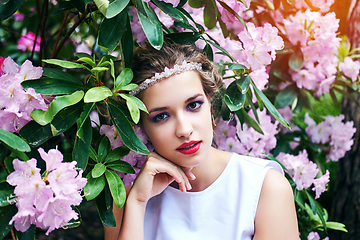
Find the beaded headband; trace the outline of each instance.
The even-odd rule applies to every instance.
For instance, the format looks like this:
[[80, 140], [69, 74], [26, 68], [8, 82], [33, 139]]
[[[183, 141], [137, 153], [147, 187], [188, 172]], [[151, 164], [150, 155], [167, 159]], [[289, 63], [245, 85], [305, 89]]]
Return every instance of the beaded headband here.
[[192, 62], [187, 63], [185, 59], [181, 65], [176, 64], [170, 69], [167, 67], [165, 67], [164, 71], [160, 73], [155, 73], [155, 74], [152, 78], [147, 79], [140, 84], [139, 83], [138, 87], [133, 90], [129, 92], [130, 95], [135, 96], [144, 90], [158, 82], [159, 82], [164, 79], [183, 72], [188, 71], [195, 70], [202, 71], [202, 63]]

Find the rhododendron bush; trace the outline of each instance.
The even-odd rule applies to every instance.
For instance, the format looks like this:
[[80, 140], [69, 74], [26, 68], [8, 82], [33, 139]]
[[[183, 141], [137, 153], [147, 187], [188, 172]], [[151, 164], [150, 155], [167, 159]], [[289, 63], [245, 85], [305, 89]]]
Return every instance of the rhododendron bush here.
[[[125, 187], [131, 185], [153, 147], [138, 125], [141, 111], [148, 111], [138, 98], [127, 94], [137, 86], [131, 83], [133, 75], [131, 69], [133, 48], [147, 40], [155, 49], [160, 49], [165, 40], [180, 43], [193, 43], [218, 65], [225, 82], [213, 102], [215, 113], [214, 147], [227, 151], [278, 161], [283, 167], [294, 192], [301, 239], [328, 239], [328, 229], [346, 231], [346, 225], [328, 220], [328, 210], [322, 206], [324, 196], [331, 200], [330, 184], [337, 164], [352, 147], [356, 128], [340, 114], [340, 100], [358, 91], [360, 64], [345, 37], [338, 34], [339, 21], [330, 9], [334, 1], [236, 0], [173, 0], [97, 0], [41, 1], [38, 5], [31, 1], [11, 0], [0, 4], [0, 24], [0, 186], [0, 240], [12, 232], [13, 239], [25, 232], [31, 235], [42, 233], [33, 229], [44, 229], [46, 235], [59, 228], [77, 227], [81, 222], [81, 212], [75, 207], [86, 201], [94, 201], [104, 226], [113, 228], [116, 224], [112, 211], [113, 202], [121, 209], [126, 199]], [[324, 115], [323, 107], [330, 108]]]

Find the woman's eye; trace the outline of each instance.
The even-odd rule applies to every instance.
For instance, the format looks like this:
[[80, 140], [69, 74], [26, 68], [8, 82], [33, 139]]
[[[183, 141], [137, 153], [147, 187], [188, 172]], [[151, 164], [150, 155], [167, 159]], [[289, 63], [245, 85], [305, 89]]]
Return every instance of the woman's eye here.
[[154, 122], [157, 122], [162, 121], [168, 118], [169, 117], [167, 113], [161, 113], [152, 118], [153, 123]]
[[192, 102], [188, 104], [187, 108], [190, 110], [195, 110], [200, 108], [203, 103], [204, 102], [198, 101], [194, 101], [196, 102]]

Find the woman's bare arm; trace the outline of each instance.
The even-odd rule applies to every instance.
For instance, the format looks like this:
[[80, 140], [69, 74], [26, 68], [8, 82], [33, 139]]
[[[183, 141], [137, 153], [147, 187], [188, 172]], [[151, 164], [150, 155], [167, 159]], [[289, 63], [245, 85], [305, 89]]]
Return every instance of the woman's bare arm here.
[[271, 169], [267, 173], [264, 180], [257, 209], [255, 220], [255, 231], [254, 240], [299, 240], [299, 235], [296, 212], [295, 207], [293, 193], [289, 183], [285, 177], [275, 170]]
[[148, 158], [139, 174], [129, 192], [123, 209], [119, 209], [114, 205], [114, 213], [117, 224], [117, 228], [106, 228], [105, 233], [105, 240], [121, 239], [122, 240], [142, 240], [144, 232], [143, 228], [144, 222], [145, 211], [148, 200], [152, 197], [161, 193], [171, 182], [176, 181], [179, 185], [180, 190], [184, 192], [191, 189], [189, 182], [191, 178], [189, 169], [183, 169], [155, 153], [151, 153]]

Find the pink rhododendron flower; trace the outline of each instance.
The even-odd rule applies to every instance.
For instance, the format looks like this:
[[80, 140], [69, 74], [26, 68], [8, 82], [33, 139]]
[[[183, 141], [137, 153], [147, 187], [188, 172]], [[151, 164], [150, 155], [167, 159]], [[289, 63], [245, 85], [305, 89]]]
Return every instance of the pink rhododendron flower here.
[[4, 63], [5, 58], [0, 56], [0, 76], [6, 73], [4, 71], [4, 66], [3, 61]]
[[35, 38], [36, 38], [35, 51], [40, 51], [40, 47], [41, 39], [38, 35], [37, 39], [33, 32], [29, 32], [26, 34], [21, 36], [21, 37], [18, 41], [18, 45], [17, 47], [19, 50], [26, 51], [26, 50], [33, 51], [34, 44]]
[[314, 187], [312, 189], [316, 194], [315, 199], [319, 198], [321, 194], [322, 193], [326, 191], [326, 186], [327, 184], [330, 180], [330, 174], [328, 170], [326, 170], [326, 174], [325, 174], [319, 178], [314, 180], [313, 183], [314, 183]]
[[[329, 11], [331, 6], [334, 2], [334, 0], [311, 0], [312, 5], [319, 8], [320, 9], [319, 12], [325, 13]], [[294, 1], [295, 7], [299, 9], [303, 8], [308, 9], [309, 7], [304, 0], [296, 0], [298, 1]]]
[[341, 70], [347, 77], [351, 78], [351, 79], [353, 82], [357, 80], [360, 69], [360, 62], [358, 61], [354, 61], [349, 57], [345, 57], [344, 62], [340, 62], [339, 65], [339, 70]]
[[7, 177], [7, 181], [10, 185], [15, 186], [14, 192], [18, 200], [16, 204], [18, 211], [11, 220], [9, 224], [15, 223], [15, 228], [19, 231], [25, 232], [29, 228], [31, 224], [35, 224], [38, 228], [47, 229], [47, 236], [52, 230], [62, 227], [72, 219], [78, 219], [77, 213], [70, 207], [73, 205], [78, 206], [82, 200], [80, 193], [83, 187], [86, 185], [87, 179], [82, 177], [82, 170], [78, 172], [75, 168], [76, 162], [67, 163], [62, 162], [63, 158], [62, 153], [55, 149], [50, 149], [47, 154], [42, 148], [38, 148], [40, 155], [46, 161], [47, 169], [43, 179], [40, 173], [40, 169], [36, 167], [37, 160], [33, 158], [25, 162], [18, 159], [13, 160], [14, 171]]
[[[219, 148], [223, 150], [226, 149], [231, 149], [235, 152], [246, 155], [260, 157], [264, 157], [263, 153], [269, 153], [276, 145], [276, 138], [275, 136], [278, 132], [278, 121], [272, 122], [270, 116], [266, 114], [266, 111], [260, 111], [258, 108], [257, 112], [259, 117], [261, 128], [264, 134], [261, 134], [252, 128], [249, 127], [246, 123], [241, 127], [240, 121], [237, 120], [237, 124], [236, 126], [237, 132], [237, 136], [229, 136], [236, 141], [228, 140], [226, 139], [229, 138], [220, 132], [227, 132], [223, 130], [219, 131], [215, 130], [219, 138], [218, 143]], [[228, 132], [232, 133], [233, 126], [229, 124], [229, 128]], [[249, 115], [254, 118], [252, 111], [249, 111]], [[238, 137], [240, 141], [237, 140]]]
[[[221, 19], [226, 25], [229, 30], [232, 30], [235, 35], [236, 35], [241, 32], [244, 28], [243, 24], [232, 14], [224, 8], [218, 2], [217, 4], [218, 8], [221, 15]], [[228, 6], [245, 19], [247, 19], [247, 15], [243, 13], [243, 12], [249, 8], [250, 4], [250, 0], [246, 0], [247, 8], [242, 2], [235, 0], [225, 1]]]
[[0, 77], [0, 128], [12, 132], [18, 132], [21, 127], [31, 120], [30, 113], [35, 109], [39, 109], [46, 110], [48, 106], [45, 103], [43, 96], [41, 94], [37, 94], [32, 88], [24, 89], [22, 88], [21, 84], [24, 80], [41, 78], [42, 74], [42, 67], [33, 67], [32, 63], [27, 59], [20, 67], [9, 57], [6, 57], [3, 62], [3, 73]]
[[328, 153], [326, 157], [329, 160], [336, 161], [343, 157], [347, 151], [349, 151], [354, 142], [352, 138], [357, 129], [353, 127], [353, 122], [351, 121], [345, 123], [341, 122], [344, 120], [344, 114], [336, 117], [330, 115], [326, 116], [325, 121], [321, 122], [317, 125], [309, 116], [307, 112], [305, 115], [305, 122], [308, 126], [305, 130], [309, 136], [312, 142], [324, 145], [320, 146]]
[[24, 19], [24, 14], [20, 13], [21, 12], [17, 12], [13, 14], [15, 21], [23, 21]]
[[287, 36], [291, 43], [295, 46], [299, 44], [303, 55], [303, 60], [304, 60], [302, 69], [298, 71], [289, 70], [293, 80], [296, 82], [298, 88], [305, 88], [309, 90], [317, 90], [316, 93], [318, 96], [329, 92], [330, 86], [335, 80], [336, 69], [338, 61], [335, 55], [337, 53], [340, 42], [340, 38], [337, 37], [337, 30], [339, 26], [339, 20], [336, 18], [335, 13], [329, 13], [323, 16], [318, 12], [313, 12], [308, 9], [304, 12], [298, 11], [295, 15], [283, 20]]
[[319, 170], [316, 164], [309, 160], [305, 149], [296, 156], [289, 154], [281, 153], [275, 158], [280, 162], [286, 167], [293, 179], [297, 186], [297, 189], [300, 190], [309, 188], [312, 184]]
[[320, 237], [318, 233], [316, 232], [310, 232], [308, 236], [307, 237], [308, 240], [320, 240]]

